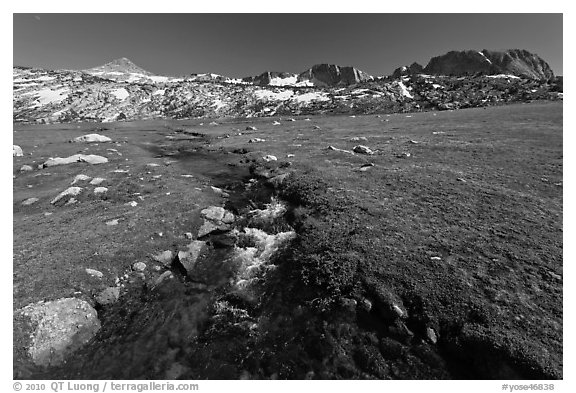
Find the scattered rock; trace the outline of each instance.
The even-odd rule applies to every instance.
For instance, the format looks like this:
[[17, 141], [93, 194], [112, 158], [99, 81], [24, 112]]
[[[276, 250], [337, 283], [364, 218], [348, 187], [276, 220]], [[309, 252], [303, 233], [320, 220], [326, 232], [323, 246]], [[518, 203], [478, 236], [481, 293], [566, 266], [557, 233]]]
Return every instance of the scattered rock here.
[[86, 268], [85, 270], [87, 274], [91, 275], [92, 276], [100, 279], [103, 278], [103, 273], [99, 271], [94, 269]]
[[163, 273], [154, 281], [154, 285], [156, 286], [160, 284], [164, 281], [168, 279], [173, 279], [174, 277], [173, 273], [171, 271], [167, 271]]
[[160, 165], [161, 164], [153, 163], [150, 163], [146, 164], [146, 166], [151, 167], [159, 167]]
[[93, 179], [92, 179], [89, 184], [94, 185], [99, 185], [107, 179], [97, 177]]
[[250, 131], [257, 131], [257, 128], [253, 126], [247, 126], [245, 129], [245, 130]]
[[171, 250], [167, 250], [153, 256], [152, 257], [155, 261], [159, 262], [165, 266], [168, 267], [171, 265], [174, 258], [173, 252]]
[[36, 365], [45, 366], [54, 366], [62, 363], [68, 355], [80, 348], [94, 337], [101, 327], [96, 310], [85, 301], [75, 298], [64, 298], [49, 302], [41, 302], [29, 305], [18, 311], [21, 315], [31, 318], [29, 323], [33, 330], [30, 343], [27, 350], [32, 360]]
[[17, 145], [13, 145], [13, 156], [14, 156], [18, 157], [23, 156], [23, 151], [21, 147]]
[[329, 150], [336, 151], [350, 154], [354, 155], [355, 153], [351, 151], [337, 148], [331, 145], [326, 148]]
[[311, 121], [311, 119], [309, 118], [306, 118], [302, 120], [306, 121]]
[[34, 169], [31, 166], [27, 165], [23, 165], [20, 169], [20, 171], [24, 172], [25, 171], [31, 171]]
[[102, 306], [109, 305], [114, 303], [119, 299], [120, 295], [120, 288], [118, 287], [108, 287], [99, 293], [95, 298], [97, 304], [102, 305]]
[[132, 207], [135, 207], [139, 204], [135, 201], [129, 201], [131, 202], [126, 202], [128, 203], [124, 204]]
[[458, 178], [455, 180], [465, 183], [467, 182], [465, 179], [461, 178]]
[[98, 142], [112, 142], [111, 138], [99, 134], [93, 133], [95, 134], [87, 134], [73, 139], [72, 141], [75, 142], [93, 143]]
[[411, 154], [407, 152], [404, 152], [399, 154], [395, 157], [400, 158], [408, 158], [412, 155]]
[[211, 189], [217, 194], [221, 195], [221, 196], [226, 198], [230, 196], [229, 193], [226, 192], [222, 189], [217, 187], [211, 186]]
[[437, 336], [435, 332], [431, 327], [427, 327], [426, 331], [426, 335], [429, 340], [434, 344], [436, 344], [438, 340]]
[[322, 129], [318, 126], [316, 125], [312, 127], [314, 128], [312, 129], [318, 130]]
[[132, 265], [132, 269], [135, 271], [137, 271], [141, 272], [145, 270], [147, 266], [146, 263], [142, 262], [137, 262]]
[[40, 199], [32, 197], [25, 200], [21, 203], [24, 206], [28, 206], [33, 204], [37, 202]]
[[86, 181], [91, 179], [91, 177], [83, 174], [79, 174], [77, 175], [76, 175], [71, 185], [73, 185], [81, 181]]
[[276, 125], [281, 125], [281, 123], [277, 121], [275, 121], [271, 124]]
[[368, 139], [365, 137], [353, 137], [349, 140], [353, 142], [367, 141]]
[[199, 257], [208, 249], [207, 243], [203, 241], [193, 240], [188, 246], [187, 251], [178, 251], [178, 258], [180, 262], [185, 269], [189, 277], [192, 277], [193, 270]]
[[108, 190], [108, 188], [104, 187], [96, 187], [94, 190], [94, 194], [97, 195], [106, 193]]
[[216, 206], [212, 206], [204, 209], [200, 212], [201, 216], [208, 220], [212, 221], [218, 224], [224, 223], [225, 224], [231, 224], [235, 219], [234, 214], [221, 207]]
[[359, 304], [358, 304], [360, 309], [366, 312], [370, 312], [371, 311], [373, 306], [371, 301], [368, 299], [364, 298], [360, 300]]
[[221, 226], [215, 224], [209, 221], [205, 220], [203, 224], [198, 231], [197, 238], [201, 238], [213, 232], [221, 230]]
[[51, 204], [54, 204], [63, 199], [68, 197], [71, 198], [71, 197], [79, 195], [81, 193], [83, 189], [80, 187], [69, 187], [69, 188], [62, 192], [55, 198], [51, 201]]
[[220, 124], [214, 121], [213, 121], [209, 123], [209, 125], [214, 126], [216, 126]]
[[248, 143], [256, 143], [265, 142], [265, 139], [259, 138], [253, 138], [248, 141]]
[[267, 155], [263, 157], [263, 160], [267, 162], [273, 161], [277, 161], [277, 157], [273, 155]]
[[412, 144], [418, 144], [419, 142], [414, 140], [410, 140], [409, 143]]
[[358, 146], [354, 146], [353, 151], [360, 154], [373, 155], [374, 153], [371, 149], [363, 145], [356, 145]]
[[187, 239], [191, 239], [193, 238], [193, 234], [191, 232], [187, 232], [186, 231], [185, 236]]
[[443, 131], [436, 131], [431, 133], [434, 135], [445, 134], [445, 132]]

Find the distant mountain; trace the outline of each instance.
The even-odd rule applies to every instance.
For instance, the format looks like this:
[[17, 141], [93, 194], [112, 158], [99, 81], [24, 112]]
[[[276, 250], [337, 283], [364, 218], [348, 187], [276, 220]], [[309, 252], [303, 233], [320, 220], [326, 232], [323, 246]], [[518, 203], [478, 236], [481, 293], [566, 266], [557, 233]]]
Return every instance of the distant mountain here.
[[163, 76], [158, 76], [138, 66], [128, 59], [124, 57], [112, 61], [103, 65], [89, 69], [83, 70], [85, 73], [105, 79], [108, 79], [116, 81], [135, 82], [143, 82], [152, 81], [161, 83], [176, 80], [182, 80], [182, 78], [178, 78]]
[[304, 87], [327, 87], [350, 86], [362, 82], [374, 80], [373, 77], [353, 67], [346, 67], [330, 64], [318, 64], [313, 66], [309, 69], [299, 74], [280, 72], [265, 72], [257, 76], [243, 78], [242, 81], [260, 86], [281, 86]]
[[423, 67], [419, 64], [415, 62], [412, 65], [408, 66], [403, 66], [398, 68], [393, 72], [392, 77], [396, 79], [398, 79], [402, 77], [402, 76], [406, 76], [423, 73]]
[[342, 67], [337, 65], [327, 64], [318, 64], [298, 75], [298, 82], [309, 82], [312, 86], [326, 87], [347, 86], [362, 82], [373, 80], [374, 78], [370, 75], [353, 67], [346, 66]]
[[507, 74], [537, 80], [548, 80], [553, 79], [554, 75], [549, 65], [540, 57], [525, 50], [513, 49], [502, 51], [490, 51], [486, 49], [482, 51], [467, 50], [465, 51], [451, 51], [443, 55], [432, 58], [424, 69], [423, 73], [434, 75], [453, 75], [457, 76], [472, 75], [479, 73], [488, 75]]
[[298, 74], [282, 72], [271, 72], [267, 71], [257, 76], [246, 77], [242, 79], [242, 81], [256, 85], [261, 86], [298, 86]]
[[133, 63], [132, 61], [124, 57], [112, 61], [101, 66], [100, 66], [85, 70], [84, 71], [91, 74], [96, 74], [100, 73], [104, 74], [115, 73], [133, 73], [145, 75], [154, 75]]

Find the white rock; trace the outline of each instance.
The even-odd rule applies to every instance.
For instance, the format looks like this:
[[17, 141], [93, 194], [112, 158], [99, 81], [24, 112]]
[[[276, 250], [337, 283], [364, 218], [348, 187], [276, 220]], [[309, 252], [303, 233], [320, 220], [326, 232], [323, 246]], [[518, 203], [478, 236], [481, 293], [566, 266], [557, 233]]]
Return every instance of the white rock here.
[[95, 134], [87, 134], [73, 139], [74, 142], [83, 142], [87, 143], [104, 142], [111, 142], [112, 140], [108, 137], [99, 134], [93, 133]]
[[286, 157], [288, 158], [292, 158], [296, 156], [293, 154], [287, 154]]
[[373, 155], [374, 153], [371, 149], [366, 146], [360, 145], [356, 145], [358, 146], [354, 146], [353, 151], [357, 153], [362, 154]]
[[168, 250], [159, 253], [151, 257], [156, 261], [162, 263], [164, 266], [168, 267], [171, 265], [172, 261], [174, 258], [172, 251]]
[[277, 121], [275, 121], [271, 124], [276, 125], [280, 125], [281, 123]]
[[85, 270], [87, 274], [91, 275], [92, 276], [100, 279], [103, 278], [103, 273], [99, 271], [94, 269], [86, 268]]
[[99, 185], [107, 179], [97, 177], [93, 179], [92, 179], [89, 184], [94, 185]]
[[337, 148], [331, 145], [326, 148], [329, 150], [341, 152], [350, 154], [354, 155], [355, 153], [351, 151], [346, 150]]
[[51, 158], [39, 166], [39, 168], [43, 168], [48, 167], [59, 165], [64, 165], [73, 163], [84, 162], [92, 164], [108, 163], [108, 158], [96, 155], [91, 155], [77, 154], [72, 156], [64, 158], [59, 157]]
[[133, 264], [132, 267], [133, 270], [141, 272], [145, 270], [147, 266], [144, 262], [137, 262]]
[[27, 206], [32, 204], [38, 201], [40, 199], [32, 197], [25, 200], [21, 203], [22, 205]]
[[127, 203], [124, 205], [132, 206], [130, 207], [135, 207], [139, 204], [135, 201], [131, 201]]
[[18, 157], [23, 156], [23, 152], [21, 147], [17, 145], [13, 145], [13, 156], [17, 156]]
[[51, 204], [54, 204], [60, 200], [66, 197], [70, 196], [70, 197], [79, 195], [82, 191], [83, 189], [80, 187], [75, 187], [77, 186], [73, 187], [70, 187], [64, 191], [62, 192], [55, 198], [51, 201]]
[[114, 220], [107, 221], [106, 224], [108, 226], [113, 226], [118, 225], [119, 221], [118, 219], [112, 219]]
[[273, 161], [277, 161], [277, 157], [273, 155], [267, 155], [263, 157], [263, 160], [267, 162]]
[[254, 138], [247, 141], [250, 143], [256, 143], [265, 142], [265, 139], [259, 138]]
[[88, 176], [83, 174], [78, 174], [80, 175], [76, 175], [72, 183], [70, 184], [73, 185], [77, 183], [77, 182], [90, 180], [92, 178]]
[[250, 131], [257, 131], [257, 128], [253, 126], [247, 126], [245, 130]]
[[104, 187], [96, 187], [94, 190], [94, 194], [96, 194], [97, 195], [106, 193], [108, 190], [108, 188]]
[[31, 171], [34, 169], [31, 166], [27, 165], [23, 165], [20, 169], [20, 171]]
[[365, 137], [354, 137], [349, 140], [353, 142], [367, 141], [367, 138]]

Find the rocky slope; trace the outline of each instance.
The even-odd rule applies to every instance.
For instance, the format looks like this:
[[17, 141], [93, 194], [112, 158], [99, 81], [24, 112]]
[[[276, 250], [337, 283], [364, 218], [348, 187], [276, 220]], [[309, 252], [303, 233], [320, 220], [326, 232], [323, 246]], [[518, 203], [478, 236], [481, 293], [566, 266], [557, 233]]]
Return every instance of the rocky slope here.
[[525, 50], [513, 49], [502, 51], [490, 51], [485, 49], [481, 51], [468, 50], [464, 51], [451, 51], [443, 55], [432, 58], [428, 64], [424, 69], [424, 73], [436, 75], [454, 75], [459, 76], [480, 73], [488, 75], [501, 74], [508, 74], [526, 78], [544, 80], [552, 79], [554, 75], [549, 65], [540, 57]]
[[[282, 73], [265, 73], [250, 80], [233, 79], [214, 74], [195, 74], [180, 78], [154, 75], [136, 66], [127, 59], [120, 59], [103, 66], [84, 71], [61, 70], [57, 71], [19, 67], [13, 67], [13, 118], [15, 122], [37, 122], [42, 123], [88, 121], [105, 122], [142, 119], [171, 118], [289, 116], [322, 113], [382, 113], [453, 109], [491, 105], [509, 102], [562, 98], [562, 82], [503, 74], [495, 75], [479, 75], [463, 77], [421, 74], [418, 63], [400, 70], [392, 77], [375, 79], [354, 68], [329, 65], [318, 65], [299, 75]], [[508, 64], [508, 72], [527, 72], [520, 61], [509, 61], [505, 56], [497, 62], [496, 55], [490, 55], [496, 63]]]

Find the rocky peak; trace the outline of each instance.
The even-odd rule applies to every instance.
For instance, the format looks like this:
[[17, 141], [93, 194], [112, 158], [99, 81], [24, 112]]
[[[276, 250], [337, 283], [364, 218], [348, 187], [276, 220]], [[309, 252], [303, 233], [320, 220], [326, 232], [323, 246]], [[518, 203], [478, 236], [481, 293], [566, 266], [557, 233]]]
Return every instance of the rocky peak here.
[[340, 86], [346, 86], [369, 80], [373, 80], [373, 77], [353, 67], [347, 66], [342, 67], [337, 65], [329, 64], [318, 64], [300, 74], [298, 77], [298, 82], [310, 81], [313, 85], [325, 87]]
[[424, 73], [440, 75], [471, 75], [479, 73], [484, 74], [508, 74], [531, 79], [540, 79], [545, 80], [553, 78], [553, 73], [548, 64], [537, 55], [531, 53], [525, 50], [514, 49], [503, 51], [490, 51], [485, 49], [482, 51], [468, 50], [464, 51], [451, 51], [443, 55], [432, 58], [428, 64], [424, 69]]
[[423, 67], [419, 64], [415, 62], [408, 66], [404, 66], [400, 67], [395, 70], [394, 71], [392, 75], [393, 78], [398, 79], [402, 76], [407, 76], [417, 74], [419, 74], [423, 72]]
[[133, 73], [147, 75], [153, 75], [153, 74], [143, 69], [135, 64], [127, 58], [124, 57], [114, 60], [101, 66], [95, 67], [85, 71], [91, 73], [100, 72], [107, 73], [114, 72], [129, 73]]

